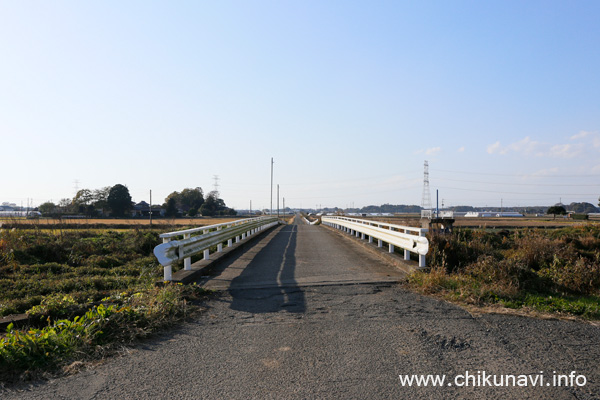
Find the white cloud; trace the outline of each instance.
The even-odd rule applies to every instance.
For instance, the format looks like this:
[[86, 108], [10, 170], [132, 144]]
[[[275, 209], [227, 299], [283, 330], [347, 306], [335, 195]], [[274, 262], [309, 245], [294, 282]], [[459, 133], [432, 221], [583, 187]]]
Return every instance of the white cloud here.
[[435, 148], [430, 148], [425, 151], [425, 154], [428, 155], [434, 155], [439, 153], [440, 151], [441, 153], [441, 147], [433, 147]]
[[555, 167], [551, 167], [553, 168], [548, 168], [539, 170], [529, 174], [526, 174], [520, 175], [520, 178], [524, 180], [534, 179], [536, 178], [552, 176], [556, 175], [559, 171], [559, 168]]
[[[526, 156], [561, 158], [573, 158], [583, 153], [586, 143], [562, 144], [553, 144], [536, 141], [528, 136], [520, 140], [504, 146], [498, 141], [493, 144], [488, 146], [487, 151], [490, 154], [499, 154], [503, 155], [511, 153], [515, 153]], [[578, 134], [571, 137], [571, 140], [576, 140], [592, 136], [592, 141], [587, 143], [587, 146], [591, 147], [600, 148], [600, 136], [593, 133], [583, 131]]]
[[571, 136], [570, 140], [574, 140], [581, 141], [579, 140], [582, 139], [586, 139], [587, 137], [587, 140], [581, 140], [584, 144], [590, 145], [594, 148], [600, 148], [600, 133], [598, 132], [584, 131], [580, 131], [578, 134]]
[[495, 154], [495, 153], [504, 155], [510, 152], [514, 152], [526, 155], [529, 155], [533, 153], [540, 155], [538, 150], [540, 146], [540, 142], [533, 140], [528, 136], [516, 142], [514, 142], [506, 146], [502, 146], [499, 141], [493, 144], [488, 146], [487, 151], [490, 154]]
[[532, 153], [539, 147], [540, 143], [536, 141], [531, 140], [529, 136], [528, 136], [523, 139], [517, 142], [512, 143], [508, 146], [508, 150], [523, 154], [528, 155]]
[[531, 174], [530, 175], [530, 176], [537, 177], [549, 176], [556, 175], [559, 171], [560, 170], [556, 167], [552, 167], [554, 168], [550, 168], [539, 170]]
[[573, 140], [575, 140], [583, 138], [592, 134], [592, 132], [586, 131], [580, 131], [579, 133], [572, 136], [571, 137], [570, 139]]
[[465, 147], [464, 146], [460, 147], [457, 151], [457, 152], [461, 153], [465, 151]]
[[548, 154], [550, 157], [567, 158], [573, 158], [581, 153], [581, 145], [576, 145], [574, 146], [570, 144], [565, 144], [561, 145], [556, 145], [551, 147]]
[[493, 154], [497, 153], [502, 154], [506, 154], [506, 151], [502, 149], [502, 148], [499, 141], [498, 141], [493, 144], [488, 146], [487, 151], [489, 154]]

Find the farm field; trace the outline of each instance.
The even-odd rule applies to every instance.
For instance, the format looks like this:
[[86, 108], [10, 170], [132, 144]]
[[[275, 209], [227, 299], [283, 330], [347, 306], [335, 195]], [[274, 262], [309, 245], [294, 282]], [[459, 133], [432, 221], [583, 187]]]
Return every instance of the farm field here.
[[[98, 226], [103, 225], [112, 226], [117, 225], [121, 226], [140, 227], [148, 227], [151, 222], [147, 219], [112, 219], [108, 218], [98, 219], [87, 218], [77, 219], [71, 219], [41, 218], [37, 219], [15, 218], [0, 218], [0, 224], [11, 226], [14, 225], [25, 225], [38, 226], [42, 229], [44, 226], [64, 224], [81, 226], [83, 228], [91, 226]], [[221, 218], [205, 217], [198, 217], [196, 218], [183, 218], [167, 219], [165, 218], [153, 219], [152, 224], [158, 226], [203, 226], [210, 225], [237, 220], [243, 217], [225, 217]]]
[[[205, 293], [196, 285], [183, 286], [173, 284], [155, 285], [162, 278], [162, 269], [151, 252], [160, 241], [158, 230], [131, 229], [124, 231], [97, 229], [18, 229], [0, 229], [0, 321], [3, 327], [0, 337], [0, 383], [20, 379], [20, 373], [32, 374], [49, 369], [61, 368], [76, 360], [101, 358], [123, 345], [183, 318], [197, 308], [193, 303]], [[29, 316], [28, 322], [14, 316], [25, 313]], [[26, 324], [17, 326], [10, 321], [14, 321]]]
[[[455, 219], [454, 227], [482, 228], [487, 229], [502, 228], [500, 229], [513, 228], [555, 228], [581, 226], [596, 225], [600, 225], [600, 220], [595, 219], [587, 220], [576, 220], [559, 217], [555, 219], [548, 217], [498, 218], [471, 218], [459, 217]], [[420, 216], [412, 215], [408, 216], [380, 217], [358, 217], [356, 218], [374, 220], [402, 225], [417, 227], [421, 226], [421, 221]]]

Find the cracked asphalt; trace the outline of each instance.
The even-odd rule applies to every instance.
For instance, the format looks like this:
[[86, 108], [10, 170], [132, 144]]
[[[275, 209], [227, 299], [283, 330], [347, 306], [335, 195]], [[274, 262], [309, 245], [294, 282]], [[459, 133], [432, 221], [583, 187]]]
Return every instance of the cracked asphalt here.
[[[583, 322], [535, 319], [513, 315], [487, 314], [476, 316], [457, 306], [410, 292], [401, 285], [402, 274], [324, 227], [291, 224], [275, 230], [259, 240], [253, 248], [224, 265], [215, 276], [205, 279], [204, 285], [222, 290], [206, 303], [207, 311], [173, 330], [145, 341], [125, 354], [72, 376], [35, 384], [0, 393], [2, 399], [340, 399], [430, 398], [435, 399], [600, 399], [600, 328]], [[476, 379], [485, 375], [542, 376], [535, 386], [476, 386]], [[444, 386], [424, 387], [402, 385], [399, 375], [446, 375]], [[586, 385], [553, 386], [553, 376], [568, 373], [586, 378]], [[468, 386], [456, 386], [466, 381], [459, 378], [468, 372], [476, 378]]]

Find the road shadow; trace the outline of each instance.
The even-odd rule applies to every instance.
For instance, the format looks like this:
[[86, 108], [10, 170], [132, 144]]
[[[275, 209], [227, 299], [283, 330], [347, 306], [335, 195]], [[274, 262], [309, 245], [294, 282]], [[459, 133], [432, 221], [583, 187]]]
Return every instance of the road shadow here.
[[233, 279], [230, 286], [229, 292], [232, 297], [231, 309], [253, 313], [267, 313], [278, 312], [283, 310], [294, 313], [302, 313], [306, 310], [304, 293], [295, 280], [296, 259], [295, 254], [298, 230], [298, 225], [287, 225], [282, 228], [261, 251], [260, 250], [239, 276]]

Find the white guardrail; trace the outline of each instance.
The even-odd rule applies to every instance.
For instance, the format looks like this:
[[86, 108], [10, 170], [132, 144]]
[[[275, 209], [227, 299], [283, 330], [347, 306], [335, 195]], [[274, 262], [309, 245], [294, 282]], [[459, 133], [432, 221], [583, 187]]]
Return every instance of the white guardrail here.
[[[236, 243], [254, 234], [278, 224], [278, 217], [256, 217], [258, 218], [243, 219], [230, 222], [173, 232], [165, 233], [158, 236], [163, 239], [163, 243], [154, 248], [154, 254], [159, 262], [164, 268], [164, 281], [172, 281], [172, 272], [171, 265], [175, 262], [182, 259], [184, 260], [184, 270], [191, 270], [191, 256], [203, 251], [205, 260], [209, 260], [209, 249], [214, 246], [217, 246], [217, 252], [222, 252], [223, 245], [226, 241], [228, 247], [232, 247], [234, 238]], [[179, 240], [172, 240], [179, 237], [183, 238]], [[191, 235], [201, 233], [200, 235], [193, 236]]]
[[316, 225], [319, 221], [320, 220], [316, 220], [312, 222], [308, 220], [308, 219], [303, 216], [304, 217], [302, 217], [305, 222], [307, 223], [305, 224], [312, 225]]
[[404, 249], [404, 260], [410, 260], [410, 252], [418, 253], [419, 259], [419, 267], [426, 267], [426, 261], [425, 257], [429, 249], [429, 245], [428, 240], [425, 236], [427, 229], [409, 227], [385, 223], [377, 221], [373, 221], [334, 216], [322, 216], [322, 224], [323, 224], [342, 230], [362, 239], [368, 236], [369, 243], [372, 243], [374, 238], [378, 240], [378, 247], [382, 247], [384, 242], [388, 244], [390, 253], [394, 253], [394, 245]]

